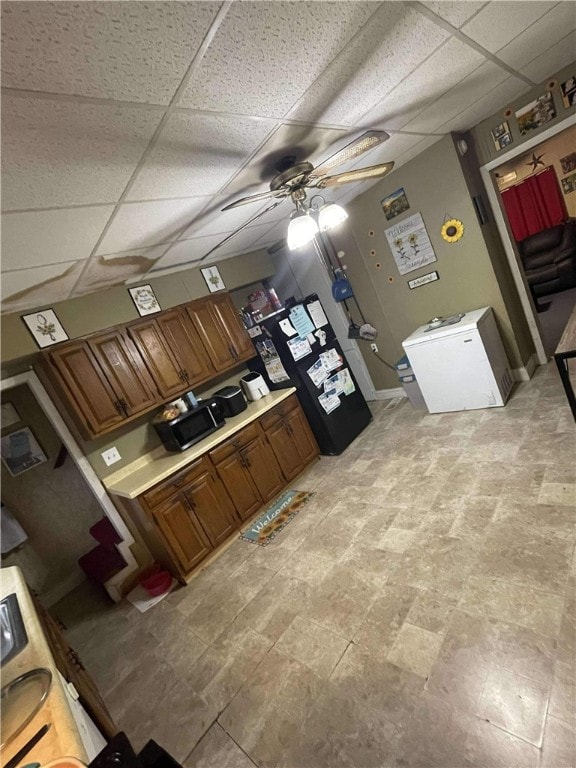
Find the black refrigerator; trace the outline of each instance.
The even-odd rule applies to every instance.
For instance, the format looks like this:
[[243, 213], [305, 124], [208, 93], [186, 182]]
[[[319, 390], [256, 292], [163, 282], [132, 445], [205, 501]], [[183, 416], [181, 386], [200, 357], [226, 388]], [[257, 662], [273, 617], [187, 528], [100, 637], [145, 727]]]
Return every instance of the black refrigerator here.
[[298, 398], [323, 455], [339, 455], [362, 432], [372, 419], [372, 415], [316, 294], [312, 294], [301, 302], [268, 316], [249, 329], [257, 354], [248, 364], [249, 369], [262, 374], [271, 391], [296, 386]]

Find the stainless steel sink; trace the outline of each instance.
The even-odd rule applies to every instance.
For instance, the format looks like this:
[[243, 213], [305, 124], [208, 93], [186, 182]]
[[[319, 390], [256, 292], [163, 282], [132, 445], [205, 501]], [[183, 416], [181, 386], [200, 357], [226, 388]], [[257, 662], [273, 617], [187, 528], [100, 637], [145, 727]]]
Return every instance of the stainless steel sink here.
[[0, 601], [0, 666], [2, 666], [11, 659], [15, 657], [28, 643], [28, 639], [20, 611], [16, 594], [12, 593]]

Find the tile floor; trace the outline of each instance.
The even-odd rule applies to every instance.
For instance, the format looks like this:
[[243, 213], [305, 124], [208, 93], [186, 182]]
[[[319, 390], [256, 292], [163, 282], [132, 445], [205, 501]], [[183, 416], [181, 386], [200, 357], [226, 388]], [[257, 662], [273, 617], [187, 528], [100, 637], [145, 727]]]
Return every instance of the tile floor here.
[[553, 365], [540, 368], [530, 382], [519, 385], [506, 408], [438, 415], [416, 413], [406, 400], [392, 410], [377, 402], [374, 421], [342, 457], [323, 458], [293, 487], [315, 491], [315, 497], [266, 549], [239, 540], [187, 587], [176, 591], [148, 613], [140, 614], [129, 603], [113, 607], [87, 584], [66, 598], [55, 611], [69, 626], [69, 638], [95, 678], [116, 721], [137, 747], [153, 737], [188, 768], [402, 768], [411, 766], [447, 768], [566, 768], [575, 766], [575, 581], [576, 430]]

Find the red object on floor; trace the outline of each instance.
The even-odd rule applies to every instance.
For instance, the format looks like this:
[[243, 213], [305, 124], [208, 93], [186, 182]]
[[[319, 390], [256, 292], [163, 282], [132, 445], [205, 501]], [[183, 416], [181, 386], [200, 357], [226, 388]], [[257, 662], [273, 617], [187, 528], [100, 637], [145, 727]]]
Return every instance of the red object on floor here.
[[171, 573], [163, 570], [156, 569], [139, 580], [141, 585], [151, 597], [156, 597], [166, 592], [169, 588], [172, 581]]
[[105, 583], [127, 565], [125, 560], [115, 547], [110, 549], [100, 543], [98, 546], [79, 558], [78, 563], [87, 576], [89, 578], [101, 584]]
[[117, 532], [110, 520], [106, 517], [103, 518], [90, 527], [89, 531], [92, 537], [102, 545], [109, 549], [115, 548], [115, 546], [123, 540]]

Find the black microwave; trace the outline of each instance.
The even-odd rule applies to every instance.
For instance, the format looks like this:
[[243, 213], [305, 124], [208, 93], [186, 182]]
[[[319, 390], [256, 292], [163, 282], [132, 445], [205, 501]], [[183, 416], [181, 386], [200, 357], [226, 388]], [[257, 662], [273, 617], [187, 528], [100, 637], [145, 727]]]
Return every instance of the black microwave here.
[[196, 407], [178, 415], [174, 419], [164, 420], [161, 415], [153, 419], [153, 424], [166, 449], [173, 452], [184, 451], [223, 426], [225, 422], [221, 405], [214, 399], [204, 401], [200, 401]]

